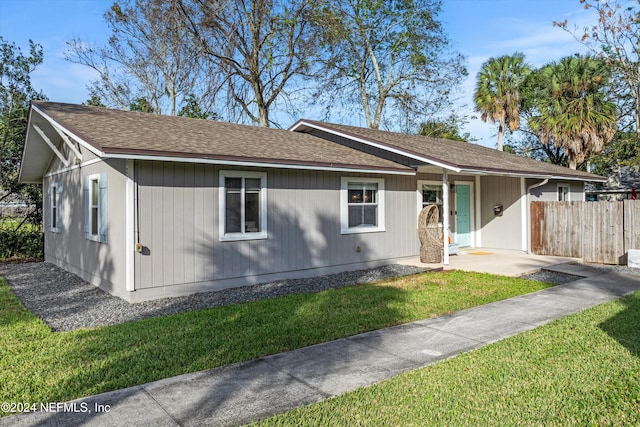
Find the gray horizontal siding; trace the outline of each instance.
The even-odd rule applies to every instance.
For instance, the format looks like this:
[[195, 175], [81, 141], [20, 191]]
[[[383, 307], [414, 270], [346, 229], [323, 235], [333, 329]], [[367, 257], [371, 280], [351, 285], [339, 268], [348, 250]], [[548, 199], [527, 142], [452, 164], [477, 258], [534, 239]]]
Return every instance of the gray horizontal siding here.
[[[548, 183], [540, 187], [535, 188], [531, 190], [531, 196], [530, 201], [558, 201], [558, 184], [562, 183], [570, 186], [570, 201], [584, 201], [584, 182], [576, 181], [550, 180]], [[527, 180], [527, 186], [542, 182], [542, 180]]]
[[[47, 225], [51, 209], [47, 196], [47, 189], [52, 182], [62, 185], [61, 200], [61, 233], [50, 232], [45, 226], [45, 260], [51, 262], [112, 293], [127, 298], [126, 290], [125, 227], [125, 197], [126, 169], [124, 160], [108, 160], [94, 163], [90, 165], [59, 173], [54, 169], [48, 170], [55, 174], [43, 180], [43, 214]], [[85, 239], [84, 233], [83, 183], [84, 177], [100, 173], [107, 173], [108, 210], [107, 214], [108, 228], [108, 243], [101, 243]]]
[[267, 172], [268, 239], [241, 241], [219, 241], [219, 225], [218, 186], [220, 166], [146, 161], [137, 163], [139, 222], [136, 231], [145, 248], [142, 254], [136, 254], [136, 288], [141, 290], [182, 285], [202, 283], [202, 289], [216, 288], [216, 282], [226, 283], [230, 280], [367, 262], [417, 255], [419, 243], [415, 229], [415, 176], [385, 176], [386, 220], [386, 232], [342, 235], [340, 231], [340, 204], [339, 193], [341, 176], [359, 176], [332, 172], [274, 169], [249, 169]]
[[[522, 250], [522, 219], [520, 178], [484, 176], [481, 180], [481, 211], [482, 243], [483, 247], [516, 250]], [[502, 204], [504, 210], [502, 216], [496, 216], [492, 207], [497, 204]]]

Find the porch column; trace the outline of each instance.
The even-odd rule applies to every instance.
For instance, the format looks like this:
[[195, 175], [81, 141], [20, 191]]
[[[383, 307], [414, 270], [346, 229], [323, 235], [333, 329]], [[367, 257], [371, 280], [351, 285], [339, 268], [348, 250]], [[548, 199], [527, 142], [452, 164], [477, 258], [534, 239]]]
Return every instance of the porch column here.
[[525, 252], [529, 251], [529, 232], [528, 207], [529, 203], [528, 198], [528, 192], [526, 186], [526, 182], [524, 177], [520, 178], [521, 195], [520, 199], [521, 203], [521, 244], [521, 249]]
[[443, 244], [444, 254], [443, 265], [449, 265], [449, 246], [448, 242], [449, 232], [449, 193], [448, 174], [447, 170], [443, 168]]
[[135, 226], [135, 187], [134, 160], [127, 158], [126, 169], [127, 176], [125, 190], [125, 244], [123, 250], [125, 257], [125, 269], [126, 273], [125, 280], [125, 289], [128, 291], [135, 291]]
[[482, 247], [482, 230], [481, 191], [481, 179], [479, 175], [475, 175], [475, 226], [475, 247]]

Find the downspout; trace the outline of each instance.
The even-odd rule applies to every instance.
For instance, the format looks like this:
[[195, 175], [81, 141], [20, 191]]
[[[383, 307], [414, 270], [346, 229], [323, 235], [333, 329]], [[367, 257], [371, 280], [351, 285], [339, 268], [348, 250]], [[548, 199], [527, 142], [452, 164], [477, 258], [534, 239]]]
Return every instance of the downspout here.
[[526, 208], [527, 216], [527, 231], [528, 229], [527, 238], [527, 253], [531, 255], [531, 246], [530, 242], [531, 238], [530, 211], [530, 198], [531, 190], [545, 185], [549, 182], [549, 177], [540, 182], [531, 185], [527, 187], [526, 201], [527, 205], [527, 210]]

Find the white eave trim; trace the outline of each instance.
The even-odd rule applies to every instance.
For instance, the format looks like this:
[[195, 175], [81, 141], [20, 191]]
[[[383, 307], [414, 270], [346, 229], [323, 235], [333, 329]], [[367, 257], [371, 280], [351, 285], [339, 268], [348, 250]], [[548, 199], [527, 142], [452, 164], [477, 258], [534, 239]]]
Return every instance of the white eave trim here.
[[327, 128], [314, 124], [303, 121], [300, 121], [292, 126], [289, 130], [295, 132], [297, 128], [303, 125], [306, 126], [355, 141], [390, 152], [410, 158], [458, 173], [462, 171], [455, 166], [440, 162], [421, 156], [409, 153], [403, 150], [393, 148], [383, 144], [376, 143], [366, 139], [361, 138], [328, 128]]
[[195, 157], [181, 157], [123, 154], [106, 154], [103, 159], [128, 159], [177, 162], [222, 165], [230, 166], [251, 167], [275, 168], [329, 171], [378, 174], [401, 175], [413, 176], [417, 174], [414, 170], [400, 171], [380, 169], [366, 169], [343, 167], [304, 165], [280, 163], [273, 163], [253, 161], [239, 161], [201, 158]]
[[80, 151], [76, 147], [70, 139], [65, 130], [60, 126], [53, 122], [49, 122], [51, 123], [54, 129], [67, 145], [71, 149], [78, 160], [82, 161], [83, 157]]
[[59, 128], [62, 131], [68, 136], [72, 138], [85, 148], [90, 151], [97, 156], [101, 157], [105, 157], [105, 153], [95, 148], [95, 147], [73, 133], [71, 132], [63, 126], [57, 123], [53, 118], [48, 115], [35, 104], [31, 105], [32, 110], [34, 110], [49, 123], [58, 131]]
[[592, 178], [573, 176], [559, 175], [540, 173], [533, 173], [497, 171], [469, 169], [461, 169], [461, 173], [466, 174], [473, 175], [496, 176], [500, 176], [537, 179], [569, 180], [570, 181], [579, 181], [583, 182], [588, 181], [605, 182], [607, 178], [597, 177]]

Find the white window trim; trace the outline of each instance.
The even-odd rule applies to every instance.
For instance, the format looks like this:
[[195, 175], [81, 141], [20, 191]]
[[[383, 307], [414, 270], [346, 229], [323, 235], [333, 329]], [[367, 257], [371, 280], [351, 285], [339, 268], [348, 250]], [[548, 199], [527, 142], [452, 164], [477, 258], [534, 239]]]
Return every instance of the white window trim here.
[[[341, 177], [340, 201], [341, 223], [341, 234], [353, 234], [360, 233], [381, 232], [385, 232], [385, 199], [384, 178], [378, 178], [346, 177]], [[348, 209], [348, 184], [357, 182], [366, 183], [376, 183], [378, 186], [377, 201], [378, 207], [377, 211], [378, 215], [378, 226], [348, 227], [349, 222]]]
[[556, 195], [556, 200], [558, 195], [558, 190], [561, 188], [567, 188], [567, 196], [565, 201], [571, 201], [571, 185], [568, 183], [559, 183], [557, 184]]
[[[420, 213], [423, 208], [422, 185], [429, 185], [437, 187], [442, 190], [442, 181], [428, 180], [417, 180], [417, 188], [416, 193], [417, 199], [417, 209], [416, 224], [419, 226], [417, 222]], [[443, 227], [443, 222], [438, 222], [439, 227]], [[443, 214], [444, 217], [444, 211]], [[443, 197], [444, 199], [444, 194]]]
[[[49, 192], [48, 196], [49, 200], [49, 224], [48, 231], [56, 233], [61, 233], [62, 229], [59, 219], [61, 220], [60, 210], [61, 206], [61, 201], [58, 193], [59, 185], [61, 185], [57, 182], [52, 182], [49, 186]], [[56, 227], [53, 226], [54, 218], [54, 205], [53, 201], [54, 195], [56, 201], [55, 205], [56, 213], [55, 217], [56, 223]]]
[[[219, 174], [219, 184], [218, 188], [219, 196], [219, 241], [225, 241], [255, 240], [268, 238], [267, 223], [267, 172], [239, 171], [221, 170]], [[258, 178], [261, 180], [260, 201], [260, 213], [261, 223], [260, 232], [247, 232], [243, 231], [234, 233], [225, 233], [226, 194], [224, 183], [225, 177], [236, 178]], [[244, 203], [241, 205], [244, 212]]]

